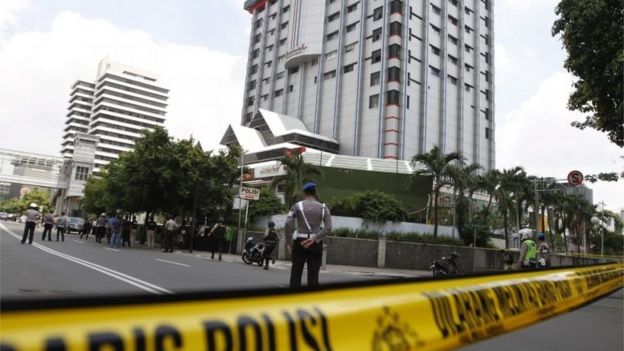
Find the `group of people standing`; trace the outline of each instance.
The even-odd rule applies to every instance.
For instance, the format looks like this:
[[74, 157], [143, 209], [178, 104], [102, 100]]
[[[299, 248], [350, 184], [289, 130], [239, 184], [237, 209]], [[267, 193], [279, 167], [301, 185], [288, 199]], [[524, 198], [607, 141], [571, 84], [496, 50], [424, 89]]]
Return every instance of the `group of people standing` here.
[[44, 229], [42, 235], [42, 241], [45, 241], [47, 236], [48, 241], [52, 241], [52, 231], [56, 226], [56, 241], [64, 241], [64, 235], [67, 228], [68, 219], [64, 212], [59, 215], [55, 215], [51, 212], [48, 212], [43, 215], [39, 212], [37, 203], [31, 203], [25, 213], [25, 226], [21, 243], [24, 244], [28, 241], [29, 245], [33, 243], [35, 229], [39, 221], [42, 221]]

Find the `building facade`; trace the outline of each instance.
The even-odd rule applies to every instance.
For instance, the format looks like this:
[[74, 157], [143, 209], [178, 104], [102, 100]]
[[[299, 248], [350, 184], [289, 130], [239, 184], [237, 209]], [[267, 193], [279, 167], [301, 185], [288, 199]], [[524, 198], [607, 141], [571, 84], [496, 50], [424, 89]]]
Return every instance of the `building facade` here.
[[76, 133], [85, 133], [97, 137], [98, 141], [95, 151], [95, 163], [94, 172], [99, 172], [103, 166], [118, 158], [120, 153], [132, 150], [134, 146], [134, 141], [141, 136], [142, 131], [164, 126], [168, 96], [169, 90], [160, 85], [158, 75], [130, 66], [103, 59], [99, 64], [95, 81], [77, 80], [72, 87], [69, 109], [66, 120], [61, 153], [65, 158], [72, 158], [74, 151], [75, 137]]
[[446, 152], [459, 151], [471, 162], [477, 162], [486, 169], [494, 168], [494, 30], [492, 0], [339, 0], [314, 1], [292, 0], [247, 0], [243, 6], [253, 15], [241, 125], [249, 126], [260, 108], [300, 119], [310, 132], [339, 141], [341, 154], [368, 157], [406, 160], [437, 145]]
[[62, 157], [5, 149], [0, 149], [0, 200], [6, 200], [12, 198], [21, 198], [28, 192], [34, 189], [46, 190], [52, 194], [58, 187], [59, 176], [64, 166], [65, 161]]

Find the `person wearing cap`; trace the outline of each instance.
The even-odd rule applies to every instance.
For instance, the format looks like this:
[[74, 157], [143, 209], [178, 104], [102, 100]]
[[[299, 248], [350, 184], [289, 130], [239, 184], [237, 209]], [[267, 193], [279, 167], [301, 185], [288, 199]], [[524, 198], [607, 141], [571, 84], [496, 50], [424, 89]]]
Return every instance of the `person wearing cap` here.
[[322, 261], [323, 245], [323, 241], [326, 235], [331, 231], [332, 227], [331, 215], [326, 205], [317, 201], [316, 194], [316, 184], [312, 182], [304, 184], [303, 189], [304, 200], [296, 203], [291, 209], [287, 217], [285, 229], [286, 229], [286, 235], [287, 247], [291, 254], [292, 258], [292, 265], [290, 279], [290, 287], [300, 287], [304, 267], [307, 263], [308, 275], [308, 286], [317, 286], [319, 283], [319, 274]]
[[222, 260], [222, 256], [225, 239], [227, 228], [225, 222], [223, 218], [219, 218], [218, 223], [213, 226], [208, 235], [211, 254], [211, 259], [214, 260], [215, 252], [219, 251], [218, 260], [220, 261]]
[[106, 234], [106, 224], [107, 222], [105, 213], [102, 213], [100, 217], [96, 220], [95, 226], [96, 242], [101, 243], [102, 239]]
[[515, 265], [514, 269], [519, 269], [521, 268], [526, 269], [537, 268], [537, 246], [533, 238], [533, 230], [528, 228], [524, 228], [518, 231], [519, 236], [520, 234], [521, 243], [521, 247], [520, 252], [519, 259]]
[[40, 214], [37, 209], [38, 207], [36, 203], [31, 203], [25, 213], [25, 218], [26, 216], [24, 231], [21, 243], [24, 244], [28, 238], [29, 244], [32, 244], [35, 229], [37, 221], [40, 216]]

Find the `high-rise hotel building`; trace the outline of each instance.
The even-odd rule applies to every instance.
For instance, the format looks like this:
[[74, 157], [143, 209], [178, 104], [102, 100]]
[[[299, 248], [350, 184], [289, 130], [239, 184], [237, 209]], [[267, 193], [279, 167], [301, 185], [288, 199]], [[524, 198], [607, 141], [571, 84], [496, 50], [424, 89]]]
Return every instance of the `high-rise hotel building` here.
[[77, 133], [86, 133], [96, 137], [98, 141], [95, 152], [95, 165], [94, 172], [99, 172], [103, 166], [118, 158], [120, 153], [132, 150], [136, 139], [140, 137], [143, 130], [164, 125], [169, 90], [161, 86], [156, 75], [137, 68], [103, 59], [99, 64], [96, 81], [79, 80], [74, 83], [71, 90], [69, 112], [66, 119], [61, 152], [64, 157], [73, 158], [74, 143]]
[[309, 131], [338, 141], [340, 154], [393, 159], [410, 159], [414, 154], [426, 152], [436, 144], [446, 152], [459, 151], [471, 162], [479, 163], [486, 169], [494, 168], [494, 45], [493, 0], [247, 0], [243, 7], [253, 15], [242, 117], [242, 126], [249, 126], [260, 108], [300, 119]]

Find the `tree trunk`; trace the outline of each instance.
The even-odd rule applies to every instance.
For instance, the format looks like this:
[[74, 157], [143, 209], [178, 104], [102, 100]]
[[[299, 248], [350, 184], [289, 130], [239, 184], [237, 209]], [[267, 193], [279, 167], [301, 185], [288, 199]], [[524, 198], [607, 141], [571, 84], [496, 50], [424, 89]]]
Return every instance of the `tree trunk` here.
[[504, 225], [505, 243], [505, 248], [508, 249], [509, 249], [509, 245], [508, 228], [508, 220], [507, 209], [505, 208], [503, 212]]
[[493, 199], [493, 195], [491, 194], [490, 193], [488, 202], [485, 213], [486, 218], [489, 214], [491, 207], [491, 206]]
[[436, 238], [437, 238], [438, 230], [438, 199], [440, 190], [438, 189], [435, 190], [434, 199], [434, 228], [433, 237]]
[[566, 232], [566, 228], [567, 226], [565, 225], [566, 221], [566, 216], [564, 213], [562, 217], [563, 219], [563, 231], [564, 249], [566, 254], [568, 253], [567, 236]]

